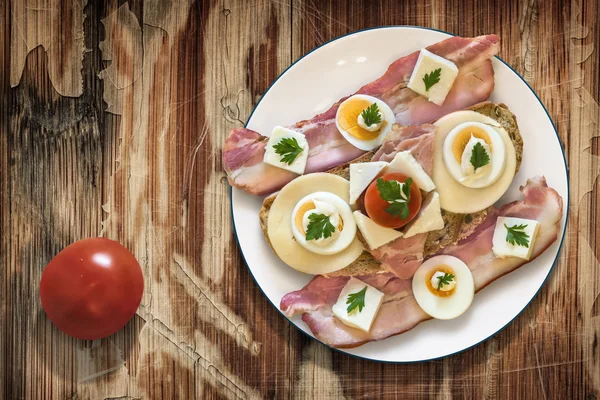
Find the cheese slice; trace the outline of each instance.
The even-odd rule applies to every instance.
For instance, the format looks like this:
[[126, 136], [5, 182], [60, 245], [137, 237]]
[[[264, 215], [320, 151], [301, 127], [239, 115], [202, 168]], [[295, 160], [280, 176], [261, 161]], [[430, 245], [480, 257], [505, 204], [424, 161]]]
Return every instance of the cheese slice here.
[[[303, 134], [277, 125], [273, 130], [271, 135], [267, 143], [263, 160], [267, 164], [290, 171], [299, 175], [303, 174], [306, 166], [309, 150], [308, 142]], [[282, 139], [296, 139], [296, 141], [302, 150], [290, 164], [281, 161], [285, 154], [277, 154], [274, 146], [280, 143]]]
[[[332, 308], [333, 314], [338, 318], [346, 325], [360, 329], [368, 333], [370, 329], [382, 302], [384, 294], [373, 287], [355, 278], [351, 278], [342, 290], [337, 301]], [[347, 310], [351, 304], [348, 305], [349, 295], [359, 293], [366, 288], [364, 299], [364, 306], [360, 311], [357, 306], [349, 314]]]
[[[444, 101], [451, 89], [458, 74], [458, 67], [451, 61], [437, 55], [423, 48], [420, 53], [416, 64], [408, 84], [408, 88], [425, 97], [430, 101], [438, 105], [443, 105]], [[425, 83], [426, 75], [430, 77], [439, 69], [438, 81], [428, 88]]]
[[354, 218], [362, 236], [371, 250], [374, 250], [398, 238], [402, 237], [402, 233], [391, 228], [381, 226], [376, 223], [359, 211], [354, 211]]
[[[534, 220], [510, 217], [498, 217], [496, 223], [493, 239], [493, 252], [495, 256], [499, 258], [512, 257], [516, 257], [528, 260], [530, 259], [537, 233], [539, 229], [539, 222]], [[520, 225], [526, 225], [523, 229], [517, 231], [527, 235], [526, 240], [529, 246], [524, 246], [516, 244], [512, 244], [507, 241], [508, 231], [506, 227], [512, 227]]]
[[411, 177], [421, 190], [428, 192], [432, 191], [436, 186], [428, 174], [427, 174], [419, 163], [412, 155], [409, 151], [404, 151], [396, 154], [393, 160], [387, 166], [384, 171], [385, 174], [390, 173], [401, 173], [409, 177]]
[[438, 192], [433, 192], [428, 194], [421, 206], [420, 210], [416, 217], [409, 223], [405, 229], [404, 237], [410, 237], [419, 234], [441, 229], [444, 228], [444, 221], [441, 214], [440, 199]]
[[350, 204], [354, 205], [360, 196], [380, 172], [388, 165], [387, 162], [378, 161], [374, 162], [370, 162], [354, 164], [350, 164]]

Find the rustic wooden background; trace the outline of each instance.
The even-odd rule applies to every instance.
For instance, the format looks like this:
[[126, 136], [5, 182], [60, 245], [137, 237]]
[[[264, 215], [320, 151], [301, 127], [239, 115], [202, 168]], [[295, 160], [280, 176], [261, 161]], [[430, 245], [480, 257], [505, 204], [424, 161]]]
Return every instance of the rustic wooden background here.
[[[0, 399], [291, 398], [421, 398], [600, 399], [600, 225], [598, 177], [600, 173], [600, 29], [600, 2], [596, 0], [561, 2], [546, 0], [496, 1], [299, 1], [183, 1], [1, 0], [0, 11]], [[498, 335], [461, 354], [436, 361], [409, 365], [390, 365], [358, 360], [330, 350], [301, 334], [272, 307], [249, 276], [234, 239], [229, 208], [229, 187], [222, 169], [221, 150], [229, 129], [242, 125], [269, 84], [296, 59], [326, 41], [361, 28], [394, 24], [424, 25], [466, 36], [495, 32], [501, 36], [500, 56], [526, 78], [547, 106], [565, 146], [570, 169], [571, 197], [567, 235], [558, 263], [547, 283], [525, 312]], [[143, 267], [147, 286], [139, 313], [120, 333], [94, 343], [66, 337], [49, 322], [40, 306], [38, 285], [43, 268], [57, 252], [77, 239], [100, 235], [118, 240], [132, 250]]]

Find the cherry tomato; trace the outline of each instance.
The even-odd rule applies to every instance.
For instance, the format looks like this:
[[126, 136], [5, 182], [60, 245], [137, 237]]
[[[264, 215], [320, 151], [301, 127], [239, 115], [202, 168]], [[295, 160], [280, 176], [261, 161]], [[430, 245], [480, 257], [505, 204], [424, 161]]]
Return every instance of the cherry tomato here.
[[[403, 220], [400, 216], [395, 217], [391, 214], [385, 211], [391, 204], [381, 198], [377, 185], [377, 179], [371, 183], [366, 192], [365, 197], [365, 208], [369, 217], [379, 225], [392, 228], [399, 228], [405, 225], [413, 219], [420, 209], [422, 200], [420, 191], [418, 186], [413, 182], [410, 188], [410, 197], [408, 205], [409, 210], [409, 214], [407, 218]], [[399, 182], [405, 182], [408, 178], [406, 175], [398, 173], [391, 173], [380, 177], [387, 181], [395, 180]]]
[[139, 264], [133, 255], [118, 242], [103, 238], [87, 238], [69, 245], [54, 257], [43, 271], [40, 287], [40, 295], [43, 308], [52, 322], [65, 333], [76, 338], [93, 340], [109, 336], [122, 328], [134, 315], [140, 304], [144, 286], [143, 275]]

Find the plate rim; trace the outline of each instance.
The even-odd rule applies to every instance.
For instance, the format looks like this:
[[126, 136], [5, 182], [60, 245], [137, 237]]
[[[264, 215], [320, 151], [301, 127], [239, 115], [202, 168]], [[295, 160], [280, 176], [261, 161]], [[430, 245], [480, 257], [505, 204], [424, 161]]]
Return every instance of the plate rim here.
[[[562, 250], [569, 220], [570, 194], [570, 187], [569, 170], [564, 147], [555, 124], [550, 114], [538, 95], [524, 78], [510, 65], [498, 56], [493, 56], [510, 69], [529, 89], [543, 109], [551, 123], [562, 153], [565, 170], [565, 177], [567, 185], [567, 197], [564, 209], [566, 215], [562, 235], [556, 255], [548, 272], [533, 296], [513, 318], [493, 333], [473, 344], [460, 350], [441, 356], [408, 361], [399, 361], [383, 360], [350, 353], [327, 344], [297, 326], [292, 319], [284, 314], [265, 292], [257, 281], [247, 261], [240, 243], [234, 217], [233, 202], [233, 186], [229, 188], [231, 220], [238, 248], [243, 261], [255, 284], [267, 300], [288, 323], [308, 338], [317, 342], [332, 350], [350, 357], [368, 361], [389, 364], [404, 364], [421, 363], [441, 359], [462, 353], [490, 339], [502, 331], [518, 317], [519, 317], [537, 296], [555, 267]], [[453, 37], [458, 35], [439, 29], [412, 25], [384, 25], [356, 30], [334, 38], [310, 50], [285, 68], [268, 87], [254, 107], [243, 126], [246, 128], [254, 113], [266, 95], [279, 79], [284, 76], [287, 71], [307, 56], [326, 45], [346, 37], [362, 33], [367, 31], [383, 29], [409, 28], [433, 31], [449, 35]]]

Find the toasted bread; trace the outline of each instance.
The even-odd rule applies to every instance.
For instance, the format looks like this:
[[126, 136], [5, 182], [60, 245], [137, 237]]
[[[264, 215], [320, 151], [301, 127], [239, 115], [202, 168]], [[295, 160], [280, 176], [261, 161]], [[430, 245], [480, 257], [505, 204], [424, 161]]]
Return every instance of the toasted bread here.
[[[454, 214], [442, 210], [442, 214], [445, 224], [444, 228], [440, 230], [429, 232], [426, 240], [424, 252], [425, 256], [434, 254], [445, 247], [456, 243], [462, 239], [468, 237], [473, 231], [486, 217], [489, 209], [472, 214]], [[490, 117], [502, 125], [509, 135], [515, 148], [518, 170], [522, 161], [523, 141], [518, 128], [516, 117], [508, 109], [506, 105], [484, 102], [471, 107], [469, 109]], [[326, 275], [329, 276], [351, 276], [371, 274], [385, 271], [381, 269], [380, 263], [371, 256], [368, 252], [364, 251], [352, 264], [338, 271]], [[375, 152], [369, 152], [356, 159], [332, 169], [327, 172], [349, 179], [349, 165], [355, 163], [361, 163], [370, 161]], [[267, 231], [268, 212], [278, 193], [274, 193], [264, 199], [259, 215], [261, 227], [266, 239], [270, 244]]]

